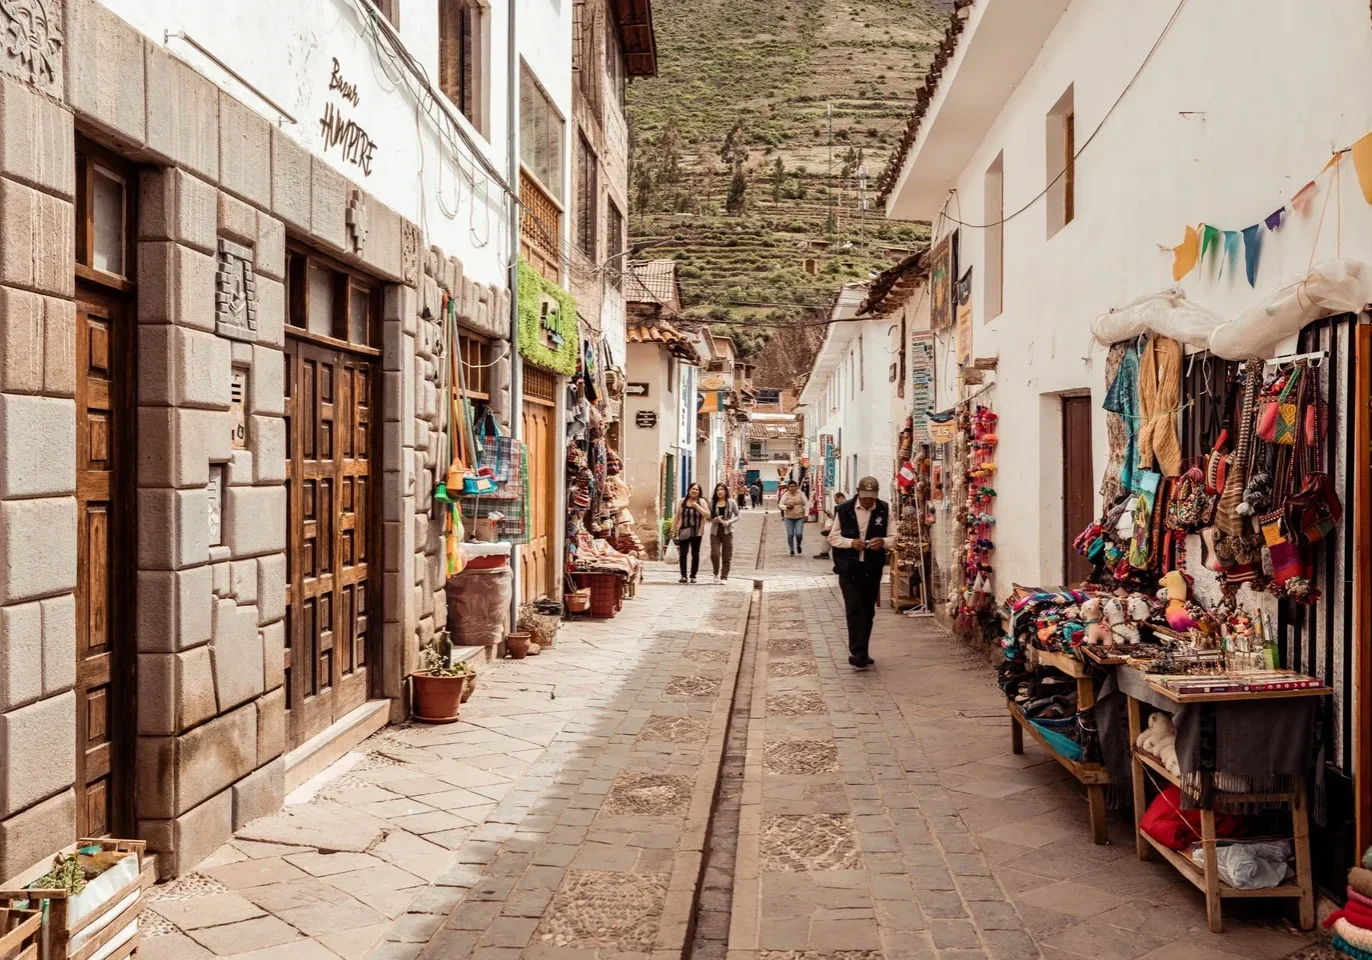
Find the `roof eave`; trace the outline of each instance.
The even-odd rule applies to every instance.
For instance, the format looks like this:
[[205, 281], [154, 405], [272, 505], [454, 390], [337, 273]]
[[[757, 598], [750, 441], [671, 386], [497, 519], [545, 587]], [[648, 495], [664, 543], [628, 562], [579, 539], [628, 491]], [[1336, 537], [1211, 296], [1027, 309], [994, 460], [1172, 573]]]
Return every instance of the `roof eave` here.
[[657, 47], [650, 0], [611, 0], [611, 5], [625, 60], [626, 72], [629, 77], [649, 77], [657, 75]]

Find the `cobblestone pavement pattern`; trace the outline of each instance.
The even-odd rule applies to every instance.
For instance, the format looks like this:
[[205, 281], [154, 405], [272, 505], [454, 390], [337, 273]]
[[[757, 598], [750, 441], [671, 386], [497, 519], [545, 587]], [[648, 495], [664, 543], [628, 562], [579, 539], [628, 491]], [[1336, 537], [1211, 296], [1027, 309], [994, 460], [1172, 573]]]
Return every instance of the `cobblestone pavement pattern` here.
[[[877, 960], [1076, 960], [1276, 960], [1310, 942], [1270, 923], [1252, 923], [1227, 904], [1225, 935], [1209, 935], [1199, 895], [1162, 865], [1136, 861], [1122, 824], [1108, 847], [1092, 845], [1081, 800], [1058, 766], [1030, 743], [1019, 758], [1009, 752], [1006, 720], [986, 662], [931, 624], [879, 612], [872, 649], [879, 668], [858, 675], [847, 666], [841, 599], [826, 562], [786, 556], [781, 523], [748, 510], [736, 535], [734, 577], [728, 585], [677, 585], [673, 571], [658, 563], [616, 620], [568, 622], [554, 647], [535, 658], [487, 665], [457, 725], [388, 727], [294, 794], [281, 814], [251, 824], [191, 874], [151, 891], [142, 960], [610, 960]], [[750, 620], [752, 577], [764, 581]], [[820, 538], [811, 524], [806, 546], [814, 553]]]

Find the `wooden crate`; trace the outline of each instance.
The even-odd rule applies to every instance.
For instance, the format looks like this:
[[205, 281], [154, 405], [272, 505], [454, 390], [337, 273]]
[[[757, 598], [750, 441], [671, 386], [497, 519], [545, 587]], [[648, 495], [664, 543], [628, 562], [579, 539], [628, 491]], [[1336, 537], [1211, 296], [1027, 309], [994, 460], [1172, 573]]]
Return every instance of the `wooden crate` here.
[[[69, 891], [20, 886], [16, 889], [0, 890], [0, 907], [12, 907], [15, 902], [26, 901], [35, 906], [41, 901], [48, 900], [48, 907], [43, 916], [42, 949], [37, 955], [42, 960], [88, 960], [113, 940], [131, 923], [141, 915], [146, 890], [156, 881], [155, 858], [147, 856], [145, 841], [93, 838], [78, 840], [76, 844], [60, 852], [62, 856], [84, 848], [98, 847], [103, 851], [135, 855], [138, 859], [136, 875], [107, 897], [101, 905], [73, 923], [68, 920]], [[110, 954], [105, 960], [124, 960], [137, 952], [141, 939], [141, 931], [136, 931], [131, 938]], [[33, 882], [47, 872], [45, 864], [18, 879], [21, 884]], [[74, 949], [71, 941], [79, 939], [82, 932], [99, 924], [99, 932], [84, 938]], [[136, 893], [132, 902], [119, 906]]]
[[35, 910], [21, 910], [0, 907], [0, 960], [39, 960], [40, 956], [39, 948], [42, 926], [42, 914]]

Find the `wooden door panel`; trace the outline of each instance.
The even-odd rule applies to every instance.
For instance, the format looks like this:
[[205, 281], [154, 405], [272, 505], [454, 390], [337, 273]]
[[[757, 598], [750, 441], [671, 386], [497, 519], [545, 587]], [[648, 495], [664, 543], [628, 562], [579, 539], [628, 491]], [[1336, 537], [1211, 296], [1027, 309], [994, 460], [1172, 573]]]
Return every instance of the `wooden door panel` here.
[[77, 514], [76, 661], [77, 835], [95, 837], [130, 828], [133, 716], [133, 638], [127, 624], [130, 595], [128, 552], [132, 527], [127, 478], [123, 474], [130, 462], [130, 391], [133, 379], [124, 304], [109, 294], [83, 286], [78, 289], [77, 330]]
[[520, 550], [522, 569], [520, 592], [522, 602], [554, 595], [560, 574], [555, 571], [553, 551], [554, 535], [552, 527], [554, 512], [552, 503], [555, 493], [556, 438], [553, 429], [555, 407], [526, 399], [523, 412], [524, 437], [528, 457], [530, 500], [528, 506], [529, 540]]
[[1091, 398], [1086, 396], [1063, 397], [1062, 405], [1063, 427], [1063, 521], [1064, 581], [1074, 585], [1090, 575], [1092, 565], [1073, 548], [1073, 540], [1095, 519], [1093, 463], [1091, 437]]
[[288, 346], [287, 408], [290, 463], [288, 473], [290, 526], [288, 622], [288, 730], [296, 746], [366, 700], [368, 692], [366, 666], [368, 593], [376, 588], [367, 575], [374, 525], [370, 487], [374, 369], [372, 360], [294, 340]]

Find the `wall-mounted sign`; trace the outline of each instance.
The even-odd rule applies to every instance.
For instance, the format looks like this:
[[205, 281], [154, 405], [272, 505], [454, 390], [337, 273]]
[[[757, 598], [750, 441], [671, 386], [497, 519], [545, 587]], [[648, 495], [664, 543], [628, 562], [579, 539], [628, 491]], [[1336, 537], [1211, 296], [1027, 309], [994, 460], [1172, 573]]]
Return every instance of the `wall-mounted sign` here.
[[635, 423], [637, 427], [646, 428], [656, 427], [658, 422], [658, 415], [656, 411], [638, 411], [635, 415]]
[[935, 402], [934, 332], [929, 331], [919, 331], [912, 334], [910, 348], [910, 369], [912, 392], [912, 439], [915, 444], [931, 443], [926, 416]]
[[[319, 124], [325, 152], [334, 147], [339, 148], [343, 160], [361, 168], [365, 176], [370, 176], [372, 158], [377, 145], [361, 126], [346, 117], [332, 102], [327, 102]], [[344, 79], [339, 61], [331, 57], [331, 71], [328, 87], [329, 91], [336, 92], [341, 99], [355, 108], [360, 104], [360, 97], [357, 84]]]
[[627, 382], [625, 392], [627, 396], [636, 396], [645, 397], [649, 395], [649, 384], [646, 382]]
[[247, 371], [241, 368], [233, 368], [231, 376], [231, 412], [232, 446], [236, 449], [246, 449], [245, 408], [245, 399]]
[[220, 237], [216, 277], [215, 305], [217, 334], [227, 338], [246, 341], [257, 341], [257, 296], [253, 262], [254, 250]]
[[339, 61], [335, 58], [331, 58], [332, 62], [332, 69], [329, 84], [329, 90], [338, 92], [341, 99], [348, 101], [355, 107], [359, 105], [360, 99], [357, 84], [348, 82], [343, 78]]

